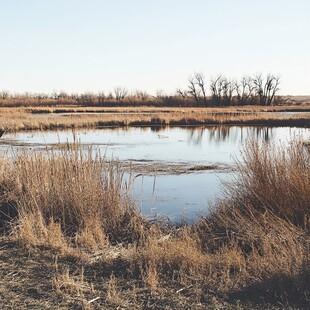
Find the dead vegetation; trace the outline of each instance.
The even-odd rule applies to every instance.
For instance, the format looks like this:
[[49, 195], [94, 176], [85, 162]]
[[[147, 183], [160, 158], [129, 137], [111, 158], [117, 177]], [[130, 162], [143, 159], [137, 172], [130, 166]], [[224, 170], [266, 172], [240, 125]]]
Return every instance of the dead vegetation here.
[[[202, 108], [165, 108], [143, 107], [111, 108], [73, 107], [51, 108], [1, 108], [0, 119], [0, 130], [5, 130], [10, 132], [24, 130], [40, 130], [74, 128], [89, 128], [111, 126], [109, 127], [122, 126], [162, 126], [207, 125], [257, 125], [280, 126], [309, 126], [309, 106], [295, 107], [249, 107]], [[296, 114], [286, 114], [278, 112], [299, 112]]]
[[278, 96], [280, 81], [280, 77], [270, 73], [266, 75], [258, 73], [254, 75], [245, 75], [241, 79], [231, 78], [221, 75], [212, 78], [208, 82], [203, 73], [195, 72], [188, 80], [188, 86], [184, 89], [178, 89], [173, 93], [165, 93], [159, 90], [156, 95], [152, 95], [142, 90], [129, 91], [126, 87], [118, 86], [111, 91], [107, 92], [103, 91], [96, 92], [70, 93], [55, 90], [51, 93], [11, 93], [6, 90], [0, 91], [0, 107], [29, 107], [52, 106], [102, 106], [109, 107], [118, 106], [122, 107], [135, 106], [139, 107], [143, 106], [160, 107], [208, 107], [231, 106], [258, 105], [264, 106], [297, 104], [298, 105], [309, 103], [309, 96]]
[[107, 162], [99, 157], [94, 158], [76, 145], [57, 151], [23, 153], [12, 158], [0, 158], [0, 206], [8, 204], [18, 211], [14, 219], [5, 221], [0, 245], [1, 283], [1, 308], [15, 307], [20, 309], [30, 307], [88, 309], [205, 309], [262, 309], [308, 309], [310, 297], [310, 254], [309, 250], [310, 208], [310, 152], [303, 143], [297, 141], [287, 148], [275, 148], [267, 145], [259, 146], [255, 143], [247, 145], [244, 154], [244, 162], [240, 163], [235, 182], [226, 185], [227, 197], [213, 208], [208, 218], [202, 218], [198, 223], [179, 227], [146, 222], [122, 187], [122, 178], [117, 162]]

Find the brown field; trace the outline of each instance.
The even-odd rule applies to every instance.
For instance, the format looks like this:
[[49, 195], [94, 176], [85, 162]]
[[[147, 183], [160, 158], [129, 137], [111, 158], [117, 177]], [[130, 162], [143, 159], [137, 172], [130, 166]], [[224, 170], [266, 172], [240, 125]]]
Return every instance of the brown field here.
[[[32, 130], [62, 129], [69, 128], [85, 128], [111, 126], [152, 126], [181, 125], [207, 125], [226, 124], [283, 126], [309, 126], [309, 116], [310, 106], [305, 105], [301, 106], [275, 106], [269, 107], [251, 106], [216, 108], [147, 107], [143, 106], [139, 107], [79, 107], [77, 106], [17, 108], [0, 108], [0, 129], [7, 131]], [[280, 113], [276, 114], [271, 112], [306, 112], [295, 115], [284, 115]]]
[[80, 151], [78, 145], [69, 146], [60, 153], [25, 152], [12, 158], [4, 156], [0, 160], [0, 197], [2, 234], [0, 241], [0, 304], [2, 309], [56, 309], [284, 309], [308, 309], [310, 296], [310, 254], [309, 250], [310, 234], [310, 151], [308, 145], [297, 141], [287, 149], [264, 145], [260, 147], [255, 143], [247, 144], [245, 151], [245, 163], [238, 166], [238, 176], [235, 182], [226, 185], [226, 198], [213, 207], [210, 217], [201, 219], [198, 223], [177, 227], [162, 223], [150, 223], [144, 219], [121, 186], [122, 176], [118, 162], [107, 162], [99, 158], [93, 159]]
[[[212, 208], [211, 216], [191, 225], [173, 226], [163, 222], [149, 222], [144, 219], [127, 193], [122, 186], [122, 172], [120, 163], [106, 161], [98, 157], [94, 159], [81, 152], [78, 145], [62, 146], [60, 153], [27, 151], [12, 158], [5, 155], [0, 159], [0, 308], [5, 309], [69, 309], [281, 309], [308, 309], [310, 301], [310, 254], [309, 249], [310, 235], [310, 151], [308, 142], [297, 141], [287, 149], [275, 149], [271, 146], [260, 147], [254, 143], [246, 145], [244, 163], [238, 167], [238, 177], [234, 183], [226, 184], [226, 198]], [[11, 132], [25, 130], [38, 130], [119, 126], [233, 125], [310, 126], [309, 114], [310, 108], [305, 98], [289, 106], [260, 107], [256, 106], [224, 107], [218, 108], [133, 106], [91, 107], [63, 104], [48, 106], [25, 105], [0, 108], [0, 130]], [[296, 115], [279, 113], [298, 111]]]

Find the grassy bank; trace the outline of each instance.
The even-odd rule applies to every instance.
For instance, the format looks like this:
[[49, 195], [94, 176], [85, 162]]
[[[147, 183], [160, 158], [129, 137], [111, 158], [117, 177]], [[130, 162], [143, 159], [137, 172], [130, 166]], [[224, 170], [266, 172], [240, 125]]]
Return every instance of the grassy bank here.
[[76, 145], [57, 153], [25, 153], [11, 158], [1, 157], [0, 162], [0, 195], [2, 236], [0, 242], [0, 307], [35, 308], [114, 309], [118, 307], [125, 309], [215, 309], [222, 308], [241, 309], [258, 308], [280, 309], [287, 308], [306, 309], [309, 304], [310, 290], [309, 250], [310, 212], [310, 153], [307, 145], [296, 142], [287, 149], [249, 144], [245, 150], [244, 163], [240, 164], [235, 182], [226, 185], [226, 198], [213, 208], [210, 217], [201, 219], [197, 224], [174, 227], [161, 223], [148, 223], [141, 215], [122, 186], [122, 175], [117, 162], [107, 162], [98, 157], [93, 159]]
[[[309, 126], [309, 107], [273, 107], [265, 108], [248, 106], [250, 107], [206, 108], [154, 108], [150, 107], [130, 108], [82, 108], [78, 107], [46, 108], [1, 108], [0, 119], [0, 129], [7, 131], [32, 130], [40, 130], [74, 128], [90, 128], [106, 126], [137, 126], [198, 125], [215, 125], [219, 124], [236, 125], [257, 125], [280, 126]], [[296, 115], [285, 115], [278, 112], [292, 112], [294, 111], [302, 112]]]

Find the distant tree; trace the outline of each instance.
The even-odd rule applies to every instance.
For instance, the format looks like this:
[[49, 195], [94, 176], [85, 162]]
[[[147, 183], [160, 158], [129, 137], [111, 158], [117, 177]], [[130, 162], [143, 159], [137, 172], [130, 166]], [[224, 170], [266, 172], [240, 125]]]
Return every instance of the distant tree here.
[[221, 75], [220, 75], [215, 78], [211, 79], [210, 87], [212, 98], [213, 101], [215, 105], [231, 105], [233, 102], [234, 97], [238, 87], [238, 83], [236, 81], [230, 80], [225, 77]]
[[194, 98], [197, 105], [201, 104], [200, 103], [200, 89], [197, 89], [196, 84], [195, 78], [191, 77], [188, 80], [188, 86], [189, 90], [188, 93]]
[[175, 106], [179, 105], [180, 102], [179, 101], [176, 97], [169, 94], [164, 93], [164, 91], [163, 90], [159, 90], [156, 92], [156, 96], [154, 98], [159, 105], [164, 106]]
[[114, 90], [115, 98], [117, 101], [121, 101], [122, 100], [127, 96], [128, 92], [128, 90], [126, 88], [122, 87], [116, 87]]
[[254, 76], [253, 81], [255, 88], [256, 93], [259, 97], [259, 101], [260, 105], [265, 106], [270, 106], [272, 103], [274, 99], [276, 93], [279, 89], [278, 87], [280, 82], [280, 78], [270, 74], [268, 74], [265, 80], [261, 74], [258, 74]]
[[195, 73], [194, 76], [196, 85], [198, 85], [198, 87], [199, 87], [203, 97], [204, 106], [205, 105], [207, 104], [206, 92], [205, 85], [205, 81], [204, 77], [202, 73]]
[[222, 93], [223, 91], [222, 100], [222, 104], [225, 105], [230, 105], [232, 104], [232, 100], [234, 92], [236, 88], [235, 86], [235, 82], [233, 82], [229, 80], [225, 77], [222, 80]]
[[53, 90], [52, 94], [51, 92], [51, 99], [58, 100], [59, 100], [59, 95], [57, 91], [56, 90]]
[[137, 99], [143, 102], [144, 102], [149, 99], [150, 96], [149, 95], [146, 91], [138, 90], [135, 91], [135, 97], [136, 95]]
[[176, 95], [181, 97], [182, 99], [186, 99], [188, 96], [188, 91], [186, 90], [176, 89]]
[[68, 99], [69, 97], [69, 95], [64, 91], [58, 91], [54, 90], [51, 95], [51, 99], [57, 100], [59, 101], [64, 99]]
[[94, 105], [96, 101], [97, 97], [96, 95], [95, 95], [91, 92], [86, 92], [82, 94], [79, 97], [79, 101], [81, 104], [88, 105]]
[[216, 104], [220, 104], [221, 100], [222, 100], [223, 82], [223, 77], [220, 75], [213, 79], [213, 78], [211, 79], [210, 88], [213, 102]]
[[9, 91], [3, 90], [0, 92], [0, 97], [3, 101], [4, 100], [8, 99], [10, 95]]
[[114, 98], [113, 93], [111, 92], [109, 92], [107, 96], [107, 100], [113, 100]]
[[237, 100], [238, 104], [242, 105], [246, 104], [251, 103], [252, 100], [255, 94], [255, 83], [254, 85], [253, 80], [250, 76], [246, 76], [242, 78], [240, 83], [236, 81], [235, 83], [235, 87], [237, 94]]
[[159, 105], [163, 105], [164, 103], [164, 95], [165, 97], [163, 90], [157, 90], [156, 93], [155, 97], [154, 95], [153, 97], [157, 103]]
[[74, 102], [79, 103], [80, 100], [79, 95], [78, 93], [71, 93], [69, 97], [70, 99], [76, 101]]
[[69, 95], [64, 91], [60, 91], [59, 94], [59, 99], [62, 100], [70, 98], [69, 97]]
[[103, 105], [105, 102], [107, 98], [107, 97], [103, 91], [99, 92], [98, 91], [97, 97], [97, 101], [99, 105]]
[[34, 95], [35, 97], [38, 101], [39, 102], [43, 101], [43, 100], [48, 98], [48, 95], [43, 93], [39, 93]]

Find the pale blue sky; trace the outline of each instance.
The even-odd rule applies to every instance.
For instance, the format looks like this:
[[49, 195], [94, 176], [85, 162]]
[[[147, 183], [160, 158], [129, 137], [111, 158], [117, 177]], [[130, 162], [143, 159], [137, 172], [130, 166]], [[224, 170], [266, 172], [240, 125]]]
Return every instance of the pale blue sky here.
[[233, 78], [255, 73], [273, 73], [281, 76], [281, 94], [310, 95], [310, 0], [168, 0], [0, 0], [0, 90], [4, 89], [13, 92], [50, 92], [54, 90], [63, 90], [73, 92], [111, 90], [116, 86], [124, 86], [131, 90], [141, 89], [154, 93], [159, 89], [172, 94], [178, 87], [185, 88], [189, 76], [195, 71], [203, 72], [207, 80], [219, 73]]

